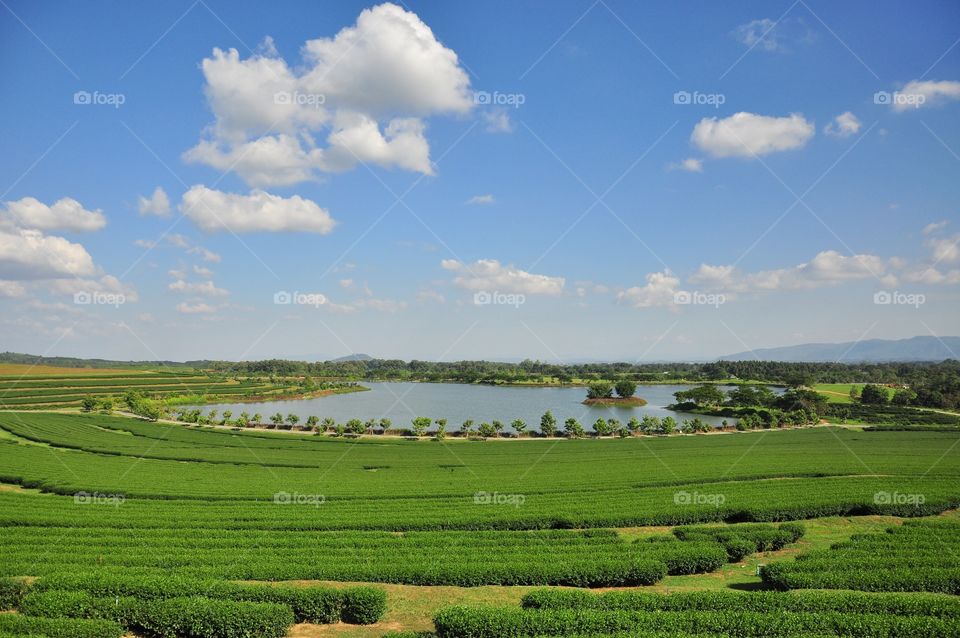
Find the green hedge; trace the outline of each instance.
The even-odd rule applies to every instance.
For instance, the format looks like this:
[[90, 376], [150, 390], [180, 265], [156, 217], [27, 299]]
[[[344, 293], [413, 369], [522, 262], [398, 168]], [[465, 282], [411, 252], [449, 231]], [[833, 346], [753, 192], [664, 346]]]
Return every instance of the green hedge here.
[[34, 637], [42, 636], [53, 638], [120, 638], [124, 632], [120, 624], [114, 622], [99, 620], [86, 620], [55, 618], [31, 617], [15, 614], [0, 614], [0, 634], [8, 634], [21, 637], [29, 636]]
[[777, 610], [797, 612], [833, 611], [848, 613], [879, 613], [960, 619], [960, 598], [938, 594], [873, 593], [845, 591], [801, 591], [786, 593], [772, 591], [744, 592], [710, 591], [680, 592], [667, 595], [640, 591], [614, 591], [598, 594], [584, 590], [538, 589], [527, 593], [522, 600], [522, 606], [527, 609], [584, 609], [640, 611], [732, 610], [763, 612]]
[[20, 609], [25, 616], [46, 617], [81, 618], [113, 621], [132, 631], [163, 637], [174, 636], [180, 638], [278, 638], [285, 635], [289, 626], [294, 623], [294, 615], [289, 607], [277, 604], [217, 600], [198, 596], [145, 600], [128, 597], [96, 597], [88, 593], [79, 591], [48, 590], [29, 594], [23, 598]]
[[663, 611], [527, 610], [512, 608], [475, 608], [459, 606], [441, 610], [433, 619], [439, 638], [518, 638], [625, 632], [672, 632], [694, 634], [718, 634], [741, 638], [792, 638], [798, 634], [847, 635], [862, 638], [880, 638], [960, 635], [960, 621], [933, 617], [868, 614], [846, 614], [834, 612], [801, 613], [782, 611], [772, 614], [748, 611]]
[[287, 606], [293, 611], [296, 622], [327, 624], [343, 621], [358, 624], [370, 624], [378, 621], [386, 609], [386, 594], [381, 590], [369, 587], [338, 588], [313, 586], [307, 587], [296, 587], [277, 585], [236, 583], [225, 581], [191, 578], [178, 575], [99, 571], [97, 572], [62, 573], [40, 578], [34, 585], [36, 591], [60, 590], [81, 591], [100, 597], [133, 597], [144, 600], [200, 595], [211, 598], [244, 602], [276, 603]]

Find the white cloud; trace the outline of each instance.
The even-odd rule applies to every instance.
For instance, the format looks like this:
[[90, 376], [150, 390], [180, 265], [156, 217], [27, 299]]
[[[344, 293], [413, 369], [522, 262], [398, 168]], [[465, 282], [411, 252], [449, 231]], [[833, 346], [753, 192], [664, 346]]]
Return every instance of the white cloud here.
[[386, 313], [393, 313], [406, 308], [407, 302], [384, 299], [364, 299], [354, 302], [352, 305], [358, 308], [364, 308]]
[[[341, 30], [335, 37], [307, 41], [302, 49], [302, 63], [294, 68], [278, 56], [271, 42], [249, 58], [241, 59], [236, 49], [216, 50], [202, 64], [206, 96], [216, 118], [207, 138], [185, 153], [185, 160], [208, 164], [222, 170], [235, 170], [250, 186], [289, 185], [318, 177], [318, 173], [348, 170], [360, 162], [433, 174], [422, 118], [437, 114], [469, 112], [473, 106], [468, 79], [453, 51], [444, 47], [418, 16], [390, 3], [362, 11], [355, 25]], [[327, 134], [326, 146], [320, 146], [314, 139], [314, 134]]]
[[236, 233], [247, 232], [310, 232], [326, 234], [332, 231], [335, 224], [329, 213], [313, 202], [296, 195], [286, 198], [256, 190], [247, 195], [234, 194], [213, 190], [201, 185], [196, 185], [184, 194], [180, 207], [181, 211], [190, 218], [203, 230], [209, 232], [228, 230]]
[[212, 281], [208, 281], [196, 283], [187, 282], [181, 279], [178, 279], [168, 285], [168, 289], [177, 293], [198, 296], [208, 296], [212, 297], [225, 296], [229, 295], [229, 291], [216, 287]]
[[341, 288], [349, 290], [354, 287], [354, 280], [347, 278], [339, 280], [339, 284]]
[[43, 230], [61, 230], [79, 232], [86, 232], [100, 230], [106, 225], [106, 219], [100, 209], [91, 211], [87, 210], [76, 200], [68, 197], [58, 200], [51, 207], [32, 197], [26, 197], [19, 200], [6, 202], [7, 215], [17, 225], [24, 228]]
[[483, 194], [481, 195], [476, 195], [467, 200], [466, 204], [471, 205], [490, 205], [495, 203], [495, 197], [491, 194]]
[[945, 228], [948, 224], [948, 220], [942, 220], [937, 222], [933, 222], [924, 227], [922, 231], [923, 235], [928, 235], [933, 234]]
[[850, 111], [846, 111], [836, 117], [824, 127], [823, 132], [828, 135], [836, 137], [844, 138], [858, 133], [862, 125], [861, 121]]
[[[194, 273], [201, 277], [210, 278], [215, 274], [208, 268], [196, 265], [193, 265], [192, 269]], [[185, 278], [183, 277], [179, 277], [180, 279]]]
[[181, 301], [176, 307], [177, 311], [184, 314], [208, 314], [216, 312], [217, 308], [205, 303], [201, 303], [189, 304]]
[[875, 278], [890, 284], [895, 283], [889, 264], [879, 257], [867, 254], [847, 256], [832, 250], [819, 252], [811, 261], [793, 267], [745, 273], [730, 265], [718, 266], [703, 264], [695, 274], [689, 278], [690, 283], [701, 285], [708, 289], [733, 293], [746, 292], [809, 289], [843, 282]]
[[960, 100], [960, 81], [933, 81], [913, 80], [905, 85], [901, 90], [895, 93], [900, 97], [891, 100], [891, 104], [894, 111], [901, 112], [923, 107], [935, 106], [949, 101]]
[[670, 306], [674, 304], [675, 295], [679, 290], [680, 281], [668, 270], [646, 274], [646, 284], [642, 286], [635, 286], [622, 291], [617, 294], [617, 302], [626, 303], [638, 308], [661, 306]]
[[138, 210], [141, 215], [153, 215], [163, 217], [169, 216], [170, 212], [170, 202], [166, 193], [162, 188], [157, 186], [150, 198], [142, 196], [138, 197]]
[[668, 165], [668, 170], [681, 170], [691, 172], [702, 172], [703, 166], [702, 160], [695, 158], [688, 158], [679, 162]]
[[934, 267], [928, 267], [907, 273], [903, 277], [906, 281], [934, 285], [951, 285], [960, 284], [960, 270], [953, 269], [946, 272], [942, 272]]
[[14, 280], [46, 279], [74, 276], [78, 277], [93, 275], [96, 271], [92, 258], [83, 246], [69, 241], [61, 237], [45, 235], [38, 230], [16, 229], [5, 230], [0, 228], [0, 278]]
[[526, 272], [511, 265], [502, 265], [499, 261], [492, 259], [482, 259], [468, 265], [456, 260], [442, 260], [441, 265], [444, 269], [457, 273], [454, 282], [459, 287], [474, 291], [481, 291], [556, 296], [562, 293], [565, 282], [564, 277], [554, 277]]
[[738, 26], [734, 32], [734, 37], [740, 42], [746, 46], [751, 48], [755, 47], [771, 52], [776, 51], [781, 47], [777, 40], [775, 31], [777, 23], [773, 20], [768, 18], [763, 18]]
[[960, 234], [956, 234], [952, 236], [940, 238], [932, 238], [927, 240], [927, 245], [931, 250], [933, 259], [937, 262], [945, 262], [950, 263], [960, 261]]
[[801, 148], [815, 135], [814, 125], [799, 114], [794, 114], [784, 117], [773, 117], [744, 112], [740, 112], [723, 119], [714, 117], [702, 119], [695, 127], [690, 140], [699, 148], [715, 157], [752, 157]]
[[492, 133], [508, 133], [514, 131], [514, 125], [508, 113], [505, 109], [500, 108], [483, 111], [481, 115], [485, 123], [485, 131]]
[[446, 303], [446, 299], [444, 295], [437, 291], [429, 289], [418, 291], [417, 296], [417, 301], [424, 303], [430, 302], [435, 303], [442, 304]]

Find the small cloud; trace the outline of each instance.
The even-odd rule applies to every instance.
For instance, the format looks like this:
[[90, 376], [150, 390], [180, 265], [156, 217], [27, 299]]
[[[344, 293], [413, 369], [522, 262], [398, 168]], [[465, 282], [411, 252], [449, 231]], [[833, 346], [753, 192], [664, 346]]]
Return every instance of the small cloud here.
[[445, 296], [437, 291], [428, 289], [418, 292], [417, 297], [417, 301], [424, 303], [430, 302], [433, 303], [444, 304], [446, 300]]
[[482, 112], [482, 117], [485, 123], [485, 131], [492, 133], [511, 133], [514, 129], [514, 125], [507, 111], [503, 109], [495, 109]]
[[[214, 273], [209, 269], [203, 266], [193, 265], [192, 269], [195, 274], [202, 277], [208, 278], [208, 279], [212, 277]], [[180, 277], [181, 279], [184, 277]]]
[[895, 112], [903, 112], [918, 108], [938, 105], [949, 101], [960, 100], [960, 81], [929, 81], [913, 80], [887, 99]]
[[352, 289], [354, 287], [355, 283], [353, 279], [346, 278], [339, 280], [340, 287], [346, 290]]
[[153, 215], [163, 217], [169, 216], [170, 212], [170, 202], [168, 197], [164, 190], [158, 185], [149, 199], [140, 195], [138, 199], [138, 210], [140, 215]]
[[679, 170], [691, 172], [702, 172], [703, 168], [703, 163], [701, 159], [693, 158], [688, 158], [678, 162], [668, 165], [668, 170]]
[[850, 111], [846, 111], [836, 117], [823, 128], [823, 132], [827, 135], [835, 137], [844, 138], [857, 134], [861, 128], [862, 124], [860, 120]]
[[924, 227], [922, 231], [923, 235], [929, 235], [937, 232], [941, 230], [947, 226], [948, 222], [947, 220], [942, 220], [940, 221], [931, 223]]
[[181, 313], [186, 314], [210, 314], [216, 312], [216, 308], [208, 304], [204, 303], [189, 304], [182, 302], [177, 305], [176, 310]]
[[466, 205], [490, 205], [495, 203], [495, 197], [491, 194], [484, 194], [482, 195], [476, 195], [467, 200]]

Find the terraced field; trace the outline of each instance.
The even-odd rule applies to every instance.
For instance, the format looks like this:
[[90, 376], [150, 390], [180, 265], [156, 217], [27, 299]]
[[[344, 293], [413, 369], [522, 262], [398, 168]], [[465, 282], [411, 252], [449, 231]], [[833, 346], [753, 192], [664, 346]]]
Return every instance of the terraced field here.
[[7, 364], [0, 371], [0, 409], [25, 409], [78, 407], [84, 397], [105, 398], [110, 396], [119, 400], [127, 391], [135, 390], [153, 398], [193, 397], [201, 400], [220, 398], [232, 399], [262, 396], [288, 391], [294, 387], [294, 383], [272, 383], [269, 379], [249, 378], [236, 379], [186, 368], [149, 370], [133, 369], [128, 371], [99, 369], [46, 368], [42, 366], [15, 366]]
[[[663, 596], [641, 588], [690, 579], [709, 579], [760, 552], [770, 556], [802, 542], [803, 526], [779, 521], [855, 515], [929, 516], [960, 505], [960, 456], [951, 453], [960, 438], [956, 432], [869, 432], [832, 428], [607, 440], [417, 441], [371, 436], [350, 440], [311, 435], [154, 423], [120, 416], [39, 412], [0, 412], [0, 547], [0, 606], [20, 611], [0, 618], [0, 633], [66, 636], [201, 636], [205, 638], [283, 636], [295, 622], [294, 636], [383, 635], [383, 617], [398, 612], [385, 591], [423, 592], [539, 586], [617, 587], [637, 597], [599, 599], [530, 597], [520, 606], [447, 606], [432, 600], [433, 622], [421, 616], [392, 628], [435, 629], [439, 636], [668, 635], [672, 636], [951, 635], [957, 627], [956, 606], [932, 595], [905, 593], [916, 589], [951, 590], [910, 581], [899, 599], [868, 592], [857, 597], [770, 591], [760, 594], [731, 591], [713, 598]], [[902, 559], [936, 562], [931, 543], [917, 542], [925, 534], [952, 538], [957, 528], [952, 518], [936, 527], [904, 526], [902, 534], [879, 535], [914, 544]], [[865, 550], [821, 549], [788, 565], [812, 564], [823, 579], [834, 556], [847, 578], [877, 546]], [[946, 557], [937, 568], [940, 582], [956, 582], [958, 566]], [[806, 575], [765, 561], [765, 574]], [[796, 582], [768, 581], [779, 588], [806, 587]], [[635, 526], [663, 526], [641, 534]]]

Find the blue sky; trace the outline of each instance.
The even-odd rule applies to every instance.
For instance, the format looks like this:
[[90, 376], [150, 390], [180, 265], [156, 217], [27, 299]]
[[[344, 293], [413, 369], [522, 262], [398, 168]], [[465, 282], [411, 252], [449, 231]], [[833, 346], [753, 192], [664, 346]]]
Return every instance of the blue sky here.
[[950, 2], [638, 3], [601, 0], [590, 2], [229, 3], [5, 2], [0, 9], [0, 128], [0, 302], [3, 351], [131, 359], [333, 357], [355, 352], [397, 358], [694, 359], [793, 343], [957, 334], [960, 276], [960, 6]]

